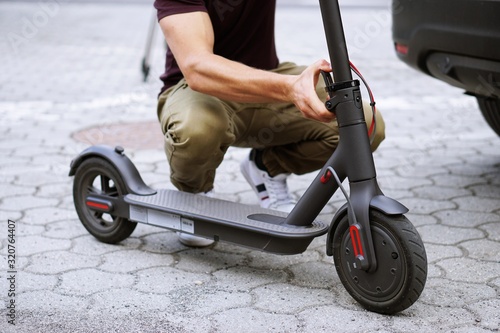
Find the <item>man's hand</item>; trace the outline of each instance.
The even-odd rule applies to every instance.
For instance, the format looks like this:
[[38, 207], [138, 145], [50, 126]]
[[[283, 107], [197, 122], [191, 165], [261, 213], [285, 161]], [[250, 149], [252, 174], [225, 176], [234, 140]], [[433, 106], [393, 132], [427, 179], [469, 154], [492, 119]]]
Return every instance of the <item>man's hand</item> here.
[[316, 91], [316, 86], [318, 82], [321, 71], [330, 72], [332, 71], [331, 66], [326, 60], [319, 60], [308, 67], [301, 75], [297, 76], [292, 84], [291, 95], [291, 99], [293, 102], [306, 118], [309, 118], [324, 122], [329, 122], [335, 118], [334, 113], [328, 111], [325, 106], [323, 101], [318, 98]]

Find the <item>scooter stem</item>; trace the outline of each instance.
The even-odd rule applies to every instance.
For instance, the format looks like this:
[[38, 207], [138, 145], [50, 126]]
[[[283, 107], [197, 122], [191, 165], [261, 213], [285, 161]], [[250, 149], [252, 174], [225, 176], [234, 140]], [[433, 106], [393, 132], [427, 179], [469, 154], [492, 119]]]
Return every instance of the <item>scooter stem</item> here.
[[[286, 223], [291, 225], [304, 226], [309, 225], [318, 215], [338, 188], [337, 184], [331, 181], [327, 187], [320, 180], [330, 165], [336, 172], [342, 182], [348, 175], [350, 181], [366, 180], [375, 177], [374, 164], [366, 131], [364, 115], [361, 104], [361, 95], [358, 87], [354, 86], [335, 92], [335, 94], [350, 96], [334, 107], [337, 117], [341, 139], [338, 147], [287, 218]], [[328, 48], [334, 77], [336, 82], [345, 82], [352, 81], [352, 76], [338, 0], [319, 0]]]
[[382, 194], [376, 181], [376, 173], [365, 121], [359, 82], [353, 81], [341, 17], [338, 0], [319, 0], [320, 4], [335, 83], [326, 82], [330, 98], [325, 104], [328, 110], [336, 113], [339, 130], [339, 145], [311, 185], [288, 216], [285, 223], [290, 225], [301, 226], [306, 226], [314, 220], [339, 186], [331, 177], [327, 177], [330, 166], [342, 182], [347, 176], [351, 187], [351, 208], [348, 213], [351, 234], [357, 236], [352, 240], [356, 255], [355, 267], [368, 271], [376, 269], [376, 259], [372, 240], [369, 216], [370, 202], [374, 197]]
[[326, 38], [329, 55], [335, 81], [338, 82], [348, 81], [352, 80], [352, 76], [345, 37], [338, 0], [319, 0], [322, 17]]

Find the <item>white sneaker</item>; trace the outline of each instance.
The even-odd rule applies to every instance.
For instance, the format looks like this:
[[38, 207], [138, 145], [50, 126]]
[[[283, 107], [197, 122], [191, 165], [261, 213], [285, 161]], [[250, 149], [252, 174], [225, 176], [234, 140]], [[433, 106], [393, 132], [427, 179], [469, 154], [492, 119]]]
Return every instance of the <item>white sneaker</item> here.
[[261, 173], [267, 173], [258, 169], [254, 162], [249, 158], [247, 158], [240, 163], [240, 169], [243, 175], [252, 188], [256, 194], [260, 202], [260, 206], [264, 208], [269, 208], [271, 202]]
[[[215, 243], [215, 241], [213, 240], [202, 237], [196, 236], [191, 234], [179, 232], [177, 232], [178, 238], [181, 243], [186, 246], [193, 247], [206, 247], [211, 245]], [[209, 197], [214, 197], [214, 193], [213, 190], [211, 190], [205, 193], [199, 193], [199, 195], [201, 195]]]
[[280, 174], [274, 177], [269, 176], [267, 172], [259, 169], [252, 159], [248, 158], [241, 162], [240, 167], [242, 173], [260, 200], [260, 207], [277, 210], [285, 212], [289, 212], [295, 207], [295, 202], [289, 192], [286, 181], [287, 181], [288, 174]]

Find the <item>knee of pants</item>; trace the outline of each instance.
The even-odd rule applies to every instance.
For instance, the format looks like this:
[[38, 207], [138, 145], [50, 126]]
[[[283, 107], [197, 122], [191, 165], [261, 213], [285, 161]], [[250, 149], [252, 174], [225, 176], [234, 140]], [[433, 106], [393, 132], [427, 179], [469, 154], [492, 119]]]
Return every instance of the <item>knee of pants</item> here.
[[186, 114], [183, 115], [183, 119], [171, 120], [165, 124], [165, 148], [171, 157], [174, 155], [179, 158], [185, 159], [188, 164], [196, 161], [203, 162], [208, 159], [212, 159], [216, 155], [223, 153], [234, 140], [230, 122], [228, 118], [215, 115], [211, 110], [200, 110], [192, 112], [186, 110]]

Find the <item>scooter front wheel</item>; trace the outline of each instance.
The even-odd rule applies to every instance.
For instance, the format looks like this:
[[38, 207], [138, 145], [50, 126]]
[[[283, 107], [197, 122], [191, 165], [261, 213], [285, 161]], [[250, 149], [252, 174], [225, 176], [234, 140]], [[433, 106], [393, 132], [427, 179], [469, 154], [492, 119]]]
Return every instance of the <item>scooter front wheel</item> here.
[[78, 167], [75, 174], [73, 188], [73, 195], [75, 207], [80, 220], [89, 233], [99, 240], [103, 242], [112, 244], [120, 242], [130, 236], [136, 227], [137, 223], [121, 217], [92, 208], [92, 206], [87, 205], [87, 199], [89, 195], [96, 194], [102, 196], [116, 198], [124, 196], [127, 192], [125, 184], [117, 169], [107, 161], [102, 158], [96, 157], [85, 159]]
[[419, 297], [423, 290], [427, 275], [427, 260], [424, 245], [417, 231], [407, 218], [402, 215], [388, 216], [377, 211], [370, 211], [370, 218], [371, 230], [377, 263], [376, 269], [369, 272], [356, 268], [354, 263], [355, 259], [349, 228], [349, 223], [347, 215], [340, 221], [333, 238], [333, 252], [336, 269], [342, 283], [351, 296], [368, 310], [385, 314], [393, 314], [401, 311], [411, 306]]

